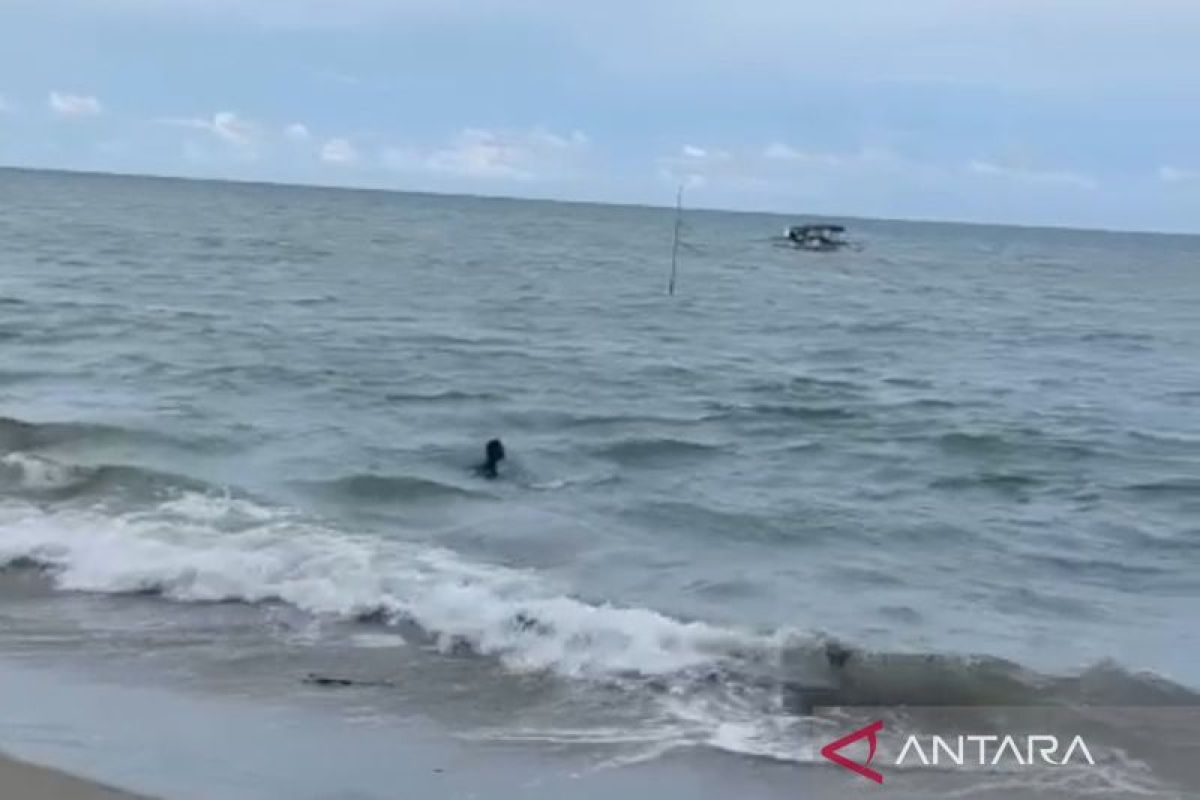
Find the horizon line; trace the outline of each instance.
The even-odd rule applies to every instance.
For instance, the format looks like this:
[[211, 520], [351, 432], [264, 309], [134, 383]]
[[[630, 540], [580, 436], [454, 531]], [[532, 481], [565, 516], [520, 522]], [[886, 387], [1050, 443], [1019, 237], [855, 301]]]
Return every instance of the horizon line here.
[[[0, 164], [0, 171], [59, 174], [63, 175], [224, 184], [230, 185], [426, 196], [442, 198], [464, 198], [489, 201], [542, 202], [608, 207], [675, 211], [675, 204], [666, 202], [661, 205], [647, 202], [621, 201], [426, 190], [344, 184], [311, 183], [300, 181], [223, 177], [201, 177], [192, 175], [125, 172]], [[1024, 222], [990, 222], [977, 220], [915, 217], [883, 217], [858, 214], [846, 214], [744, 209], [684, 205], [685, 211], [728, 214], [814, 217], [827, 220], [846, 220], [923, 225], [948, 225], [1082, 233], [1174, 237], [1198, 237], [1200, 231], [1111, 228]]]

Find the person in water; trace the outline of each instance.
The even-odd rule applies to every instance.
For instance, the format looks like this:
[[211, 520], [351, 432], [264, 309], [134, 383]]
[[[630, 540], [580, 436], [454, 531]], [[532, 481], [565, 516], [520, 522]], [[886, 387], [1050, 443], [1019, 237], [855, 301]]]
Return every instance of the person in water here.
[[498, 439], [493, 439], [486, 443], [485, 454], [485, 461], [476, 468], [476, 472], [483, 477], [490, 479], [494, 479], [498, 477], [498, 471], [497, 467], [500, 461], [504, 460], [505, 456], [505, 451], [502, 442]]

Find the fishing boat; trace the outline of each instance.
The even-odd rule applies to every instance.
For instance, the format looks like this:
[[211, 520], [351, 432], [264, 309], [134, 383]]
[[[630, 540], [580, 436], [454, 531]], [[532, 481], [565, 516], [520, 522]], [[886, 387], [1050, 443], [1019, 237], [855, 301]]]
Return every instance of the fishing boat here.
[[832, 251], [840, 249], [850, 244], [844, 237], [845, 230], [844, 226], [833, 224], [807, 224], [789, 226], [785, 232], [785, 237], [798, 248], [813, 251]]

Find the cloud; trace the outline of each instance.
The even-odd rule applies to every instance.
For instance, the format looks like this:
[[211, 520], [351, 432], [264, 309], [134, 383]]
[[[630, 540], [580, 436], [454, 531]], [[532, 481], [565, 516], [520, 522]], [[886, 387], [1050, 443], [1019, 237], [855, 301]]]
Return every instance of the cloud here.
[[798, 169], [851, 167], [870, 160], [884, 160], [883, 151], [864, 150], [857, 154], [845, 155], [806, 152], [780, 142], [774, 142], [760, 151], [746, 150], [733, 151], [691, 144], [683, 145], [677, 153], [657, 159], [658, 173], [661, 178], [695, 187], [701, 186], [750, 188], [766, 186], [774, 181], [791, 181], [794, 177], [791, 173]]
[[499, 131], [477, 128], [469, 128], [460, 132], [449, 145], [428, 150], [409, 148], [389, 148], [384, 155], [385, 164], [401, 171], [428, 171], [470, 178], [532, 180], [561, 177], [576, 172], [582, 156], [590, 147], [590, 139], [579, 130], [563, 136], [541, 128], [524, 131]]
[[308, 140], [311, 136], [310, 132], [306, 125], [299, 123], [292, 123], [284, 128], [284, 135], [288, 140], [301, 142]]
[[811, 151], [776, 141], [759, 150], [730, 151], [689, 145], [682, 147], [678, 154], [658, 159], [659, 175], [674, 181], [687, 181], [693, 184], [746, 190], [757, 189], [767, 192], [810, 187], [838, 181], [886, 186], [906, 183], [949, 186], [980, 178], [1033, 187], [1093, 190], [1098, 188], [1097, 182], [1088, 175], [1066, 170], [1036, 169], [1021, 165], [978, 159], [970, 161], [964, 166], [920, 160], [896, 152], [889, 148], [866, 146], [847, 152]]
[[794, 160], [802, 157], [802, 153], [787, 145], [777, 142], [768, 145], [764, 150], [763, 155], [766, 159], [784, 160]]
[[739, 182], [748, 178], [748, 174], [728, 151], [704, 147], [692, 144], [682, 145], [677, 154], [658, 159], [660, 176], [673, 182], [696, 188], [708, 185], [714, 179]]
[[1200, 182], [1200, 170], [1190, 170], [1166, 165], [1159, 167], [1157, 174], [1160, 180], [1165, 183], [1174, 184], [1196, 182]]
[[103, 111], [103, 107], [97, 98], [93, 96], [64, 93], [54, 91], [49, 94], [47, 102], [50, 109], [56, 114], [65, 118], [80, 118], [100, 115]]
[[763, 158], [774, 161], [835, 167], [844, 163], [844, 158], [840, 156], [826, 153], [815, 153], [798, 150], [788, 145], [778, 142], [774, 142], [763, 149]]
[[348, 165], [356, 163], [359, 159], [359, 154], [353, 145], [346, 138], [332, 138], [325, 142], [320, 152], [320, 159], [327, 164], [340, 165]]
[[257, 125], [229, 111], [222, 111], [214, 114], [211, 119], [199, 118], [169, 118], [158, 121], [163, 124], [195, 129], [207, 132], [229, 145], [246, 150], [254, 147], [260, 137], [260, 131]]
[[1091, 177], [1075, 172], [1063, 170], [1041, 170], [1018, 166], [1005, 165], [983, 160], [973, 160], [967, 166], [968, 171], [974, 174], [1013, 181], [1021, 183], [1064, 186], [1090, 190], [1098, 188], [1097, 182]]
[[730, 160], [731, 154], [727, 151], [719, 149], [712, 149], [701, 147], [694, 145], [685, 145], [680, 149], [681, 158], [699, 161], [721, 162]]
[[354, 75], [347, 73], [329, 69], [317, 69], [313, 74], [320, 80], [345, 86], [358, 86], [363, 82], [360, 78]]

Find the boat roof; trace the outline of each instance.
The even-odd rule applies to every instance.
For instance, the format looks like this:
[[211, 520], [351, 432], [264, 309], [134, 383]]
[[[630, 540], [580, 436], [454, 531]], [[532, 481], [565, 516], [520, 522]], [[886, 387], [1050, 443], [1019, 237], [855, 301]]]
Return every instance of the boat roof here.
[[845, 232], [845, 227], [838, 224], [806, 224], [802, 225], [795, 225], [790, 229], [798, 231], [826, 231], [836, 233], [841, 233]]

